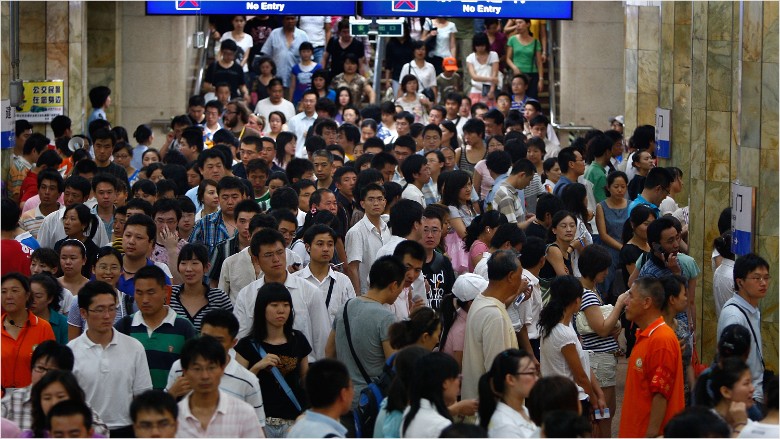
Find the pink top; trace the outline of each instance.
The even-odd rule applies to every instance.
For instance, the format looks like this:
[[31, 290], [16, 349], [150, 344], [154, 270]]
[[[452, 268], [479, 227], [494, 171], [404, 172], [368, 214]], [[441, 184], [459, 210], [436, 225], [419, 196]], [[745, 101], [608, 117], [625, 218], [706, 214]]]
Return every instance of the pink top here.
[[477, 257], [482, 255], [489, 250], [488, 245], [483, 242], [479, 240], [475, 240], [470, 249], [469, 250], [469, 271], [472, 273], [476, 265], [471, 262]]
[[467, 312], [460, 308], [457, 311], [457, 316], [450, 329], [444, 346], [441, 351], [450, 355], [453, 356], [455, 351], [463, 352], [464, 348]]

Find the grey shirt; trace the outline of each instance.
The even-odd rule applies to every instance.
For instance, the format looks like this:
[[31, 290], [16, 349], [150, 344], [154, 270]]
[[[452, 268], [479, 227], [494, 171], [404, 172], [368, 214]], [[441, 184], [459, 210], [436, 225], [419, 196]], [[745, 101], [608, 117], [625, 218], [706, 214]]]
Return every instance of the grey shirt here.
[[[380, 376], [383, 370], [386, 360], [382, 343], [388, 339], [388, 328], [396, 319], [394, 314], [378, 302], [369, 299], [355, 298], [346, 303], [353, 345], [363, 367], [371, 379]], [[333, 326], [335, 337], [337, 359], [347, 366], [355, 388], [352, 404], [353, 410], [356, 406], [360, 393], [367, 385], [366, 381], [359, 369], [351, 352], [347, 338], [343, 319], [344, 313], [343, 308], [336, 314]]]
[[[754, 343], [751, 346], [750, 352], [747, 360], [747, 364], [750, 368], [754, 390], [753, 396], [756, 401], [764, 402], [763, 387], [763, 381], [764, 367], [762, 357], [764, 351], [764, 347], [762, 343], [760, 310], [749, 304], [744, 298], [736, 293], [732, 298], [727, 301], [720, 313], [717, 328], [717, 335], [718, 341], [724, 328], [732, 324], [738, 324], [744, 327], [750, 331], [751, 325], [753, 330], [751, 334], [751, 339]], [[757, 340], [753, 340], [754, 333]], [[749, 317], [749, 322], [745, 317]]]

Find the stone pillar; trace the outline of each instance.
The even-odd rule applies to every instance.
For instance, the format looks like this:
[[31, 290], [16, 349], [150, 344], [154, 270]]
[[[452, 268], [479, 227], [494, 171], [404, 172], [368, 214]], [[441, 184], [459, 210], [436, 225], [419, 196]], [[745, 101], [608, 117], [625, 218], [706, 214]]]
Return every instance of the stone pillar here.
[[[716, 319], [712, 294], [712, 271], [710, 260], [714, 240], [718, 234], [716, 224], [721, 210], [730, 204], [730, 183], [737, 181], [757, 188], [756, 212], [755, 251], [770, 262], [772, 279], [766, 298], [761, 301], [763, 352], [768, 367], [777, 371], [778, 363], [778, 176], [778, 4], [768, 2], [663, 2], [659, 7], [626, 5], [626, 130], [629, 134], [636, 124], [652, 124], [656, 105], [672, 109], [672, 158], [659, 160], [660, 166], [677, 166], [683, 170], [686, 191], [678, 195], [678, 204], [690, 206], [690, 254], [701, 263], [696, 293], [697, 339], [703, 362], [710, 362], [716, 349]], [[660, 88], [657, 74], [661, 68]]]

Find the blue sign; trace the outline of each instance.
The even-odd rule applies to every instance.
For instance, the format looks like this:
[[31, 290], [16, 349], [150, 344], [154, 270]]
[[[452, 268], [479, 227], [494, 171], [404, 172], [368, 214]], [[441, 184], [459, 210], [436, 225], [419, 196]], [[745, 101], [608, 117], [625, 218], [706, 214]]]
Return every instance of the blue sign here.
[[372, 0], [361, 2], [362, 6], [361, 16], [366, 17], [444, 17], [467, 18], [504, 18], [553, 19], [572, 20], [572, 1], [520, 0], [393, 0]]
[[318, 2], [316, 8], [312, 8], [312, 2], [296, 0], [270, 1], [257, 0], [243, 1], [187, 0], [159, 0], [146, 2], [146, 15], [293, 15], [297, 16], [318, 15], [328, 15], [351, 16], [356, 14], [356, 5], [354, 1], [336, 0], [330, 0], [326, 2]]

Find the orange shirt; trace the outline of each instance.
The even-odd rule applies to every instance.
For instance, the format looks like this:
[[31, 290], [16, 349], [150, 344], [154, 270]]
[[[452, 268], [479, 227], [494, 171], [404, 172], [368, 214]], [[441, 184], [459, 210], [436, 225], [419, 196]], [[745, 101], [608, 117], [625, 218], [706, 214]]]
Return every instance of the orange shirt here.
[[663, 317], [660, 317], [643, 330], [637, 330], [636, 343], [629, 358], [619, 432], [619, 437], [645, 437], [650, 418], [650, 412], [653, 396], [658, 393], [667, 399], [667, 409], [658, 433], [662, 435], [664, 427], [670, 418], [685, 408], [683, 375], [680, 346], [673, 329], [664, 323]]
[[[2, 356], [2, 388], [22, 388], [31, 384], [31, 357], [34, 350], [41, 342], [48, 340], [56, 340], [49, 322], [36, 316], [28, 310], [28, 321], [15, 340], [3, 327], [0, 345]], [[0, 321], [4, 321], [7, 314], [3, 313], [0, 317]]]

